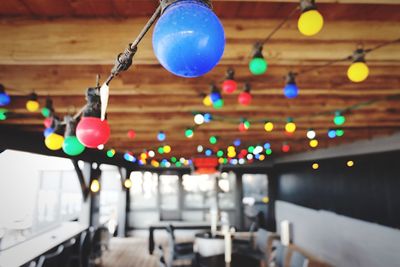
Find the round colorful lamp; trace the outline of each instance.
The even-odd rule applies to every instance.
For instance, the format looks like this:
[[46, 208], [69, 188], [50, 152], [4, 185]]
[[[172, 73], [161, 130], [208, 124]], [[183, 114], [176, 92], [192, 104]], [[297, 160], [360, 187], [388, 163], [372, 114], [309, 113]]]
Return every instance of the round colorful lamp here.
[[163, 12], [154, 29], [152, 41], [154, 53], [162, 66], [175, 75], [188, 78], [202, 76], [214, 68], [220, 60], [223, 54], [225, 46], [225, 35], [223, 27], [217, 16], [214, 14], [208, 1], [204, 0], [177, 0], [170, 3], [172, 1], [161, 1], [163, 8]]

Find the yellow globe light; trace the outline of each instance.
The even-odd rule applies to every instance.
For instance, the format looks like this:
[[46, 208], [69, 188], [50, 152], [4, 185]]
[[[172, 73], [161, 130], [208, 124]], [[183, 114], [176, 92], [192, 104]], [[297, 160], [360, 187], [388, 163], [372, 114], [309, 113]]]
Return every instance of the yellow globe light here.
[[312, 166], [313, 169], [315, 170], [319, 168], [319, 164], [317, 163], [313, 163]]
[[39, 109], [39, 105], [38, 101], [34, 100], [28, 100], [26, 103], [26, 109], [30, 112], [35, 112]]
[[293, 122], [287, 122], [285, 126], [285, 128], [286, 132], [290, 133], [294, 133], [296, 129], [296, 124]]
[[212, 106], [213, 103], [212, 102], [210, 95], [206, 95], [203, 99], [203, 105], [208, 106]]
[[274, 126], [272, 122], [266, 122], [264, 125], [264, 127], [265, 131], [270, 132], [273, 130]]
[[347, 71], [347, 75], [350, 81], [358, 83], [363, 81], [368, 77], [369, 73], [369, 69], [366, 63], [364, 62], [353, 62], [349, 67]]
[[298, 21], [298, 28], [301, 33], [306, 36], [312, 36], [320, 32], [323, 26], [324, 22], [322, 15], [316, 10], [312, 9], [313, 10], [309, 10], [302, 13]]
[[166, 145], [162, 148], [164, 149], [164, 153], [168, 153], [167, 154], [171, 152], [171, 147], [168, 145]]
[[63, 136], [56, 133], [52, 133], [46, 137], [45, 140], [45, 144], [48, 149], [53, 150], [57, 150], [61, 149], [64, 141], [64, 137]]
[[318, 141], [315, 139], [312, 140], [311, 139], [309, 143], [310, 147], [314, 148], [318, 146]]
[[96, 179], [95, 179], [91, 182], [90, 189], [92, 193], [96, 193], [99, 192], [100, 188], [100, 184], [98, 180]]
[[354, 161], [350, 160], [351, 161], [347, 161], [346, 165], [349, 167], [353, 167], [354, 165]]
[[128, 189], [130, 189], [132, 186], [132, 181], [130, 179], [126, 179], [124, 182], [124, 187]]

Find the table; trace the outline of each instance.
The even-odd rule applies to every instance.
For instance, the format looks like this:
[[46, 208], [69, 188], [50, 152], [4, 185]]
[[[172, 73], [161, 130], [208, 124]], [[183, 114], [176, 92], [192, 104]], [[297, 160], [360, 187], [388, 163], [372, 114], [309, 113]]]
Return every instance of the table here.
[[[213, 256], [211, 255], [221, 254], [225, 252], [225, 245], [224, 236], [222, 232], [217, 232], [216, 235], [212, 235], [211, 232], [206, 232], [204, 233], [197, 233], [195, 236], [195, 249], [197, 253], [204, 257]], [[236, 232], [231, 234], [232, 242], [233, 247], [232, 248], [234, 253], [238, 248], [245, 246], [246, 247], [251, 245], [249, 241], [251, 233], [247, 232]]]
[[80, 224], [77, 222], [65, 222], [59, 226], [49, 231], [27, 240], [21, 243], [4, 250], [0, 252], [0, 267], [17, 267], [22, 265], [30, 261], [43, 254], [62, 243], [86, 230], [87, 226]]
[[149, 254], [153, 254], [155, 244], [154, 237], [154, 230], [158, 230], [161, 229], [166, 230], [167, 226], [171, 225], [175, 228], [173, 229], [182, 230], [203, 230], [201, 229], [207, 230], [211, 230], [211, 226], [209, 222], [163, 222], [149, 226]]

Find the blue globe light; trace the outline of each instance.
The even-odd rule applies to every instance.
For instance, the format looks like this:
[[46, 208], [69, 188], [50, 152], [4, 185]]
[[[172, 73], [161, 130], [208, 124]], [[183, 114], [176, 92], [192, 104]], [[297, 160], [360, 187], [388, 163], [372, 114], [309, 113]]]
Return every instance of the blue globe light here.
[[225, 45], [225, 36], [223, 26], [213, 11], [204, 4], [199, 1], [193, 0], [180, 0], [167, 8], [156, 24], [153, 34], [153, 49], [156, 56], [162, 66], [175, 75], [188, 78], [202, 76], [214, 68], [221, 58], [223, 54]]
[[1, 92], [0, 95], [0, 106], [5, 106], [9, 104], [11, 100], [9, 95], [4, 92]]
[[46, 128], [43, 133], [44, 135], [44, 137], [46, 137], [55, 131], [54, 130], [53, 128]]
[[263, 147], [264, 147], [265, 150], [272, 148], [271, 147], [270, 143], [266, 142], [268, 143], [265, 143]]
[[284, 88], [284, 95], [288, 98], [294, 98], [298, 96], [298, 88], [296, 84], [292, 83], [288, 83]]
[[331, 138], [331, 139], [336, 137], [336, 130], [331, 129], [331, 130], [328, 131], [328, 137]]
[[204, 122], [209, 123], [212, 119], [212, 118], [211, 114], [207, 113], [206, 112], [203, 116], [204, 118]]
[[212, 150], [208, 149], [205, 151], [205, 155], [207, 156], [211, 156], [212, 154]]
[[210, 98], [213, 103], [214, 103], [221, 99], [221, 94], [218, 92], [213, 92], [210, 94]]
[[241, 140], [240, 139], [235, 139], [237, 140], [234, 140], [233, 144], [235, 144], [233, 145], [237, 147], [241, 145]]
[[157, 136], [157, 139], [160, 141], [164, 141], [166, 138], [166, 134], [162, 131], [160, 131]]

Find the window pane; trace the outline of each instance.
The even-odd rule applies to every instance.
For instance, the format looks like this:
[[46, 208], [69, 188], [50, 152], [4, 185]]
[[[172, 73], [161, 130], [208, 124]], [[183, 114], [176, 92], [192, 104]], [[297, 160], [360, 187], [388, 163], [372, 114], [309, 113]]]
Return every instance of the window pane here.
[[63, 171], [62, 176], [62, 183], [61, 206], [61, 215], [63, 220], [72, 220], [78, 218], [81, 210], [82, 202], [82, 194], [81, 189], [77, 175], [75, 171]]
[[160, 178], [160, 183], [161, 205], [161, 209], [164, 210], [177, 210], [179, 206], [179, 177], [176, 175], [161, 175]]
[[132, 183], [132, 187], [130, 188], [131, 208], [135, 209], [151, 209], [149, 208], [157, 209], [157, 196], [158, 178], [157, 174], [148, 172], [131, 172], [130, 177]]
[[221, 174], [220, 178], [218, 180], [218, 200], [219, 206], [221, 209], [225, 209], [234, 208], [235, 206], [235, 197], [236, 179], [236, 175], [232, 172], [226, 173], [226, 172]]
[[210, 175], [189, 175], [185, 174], [183, 177], [182, 183], [184, 191], [184, 208], [209, 208], [211, 204], [215, 195], [215, 177]]

